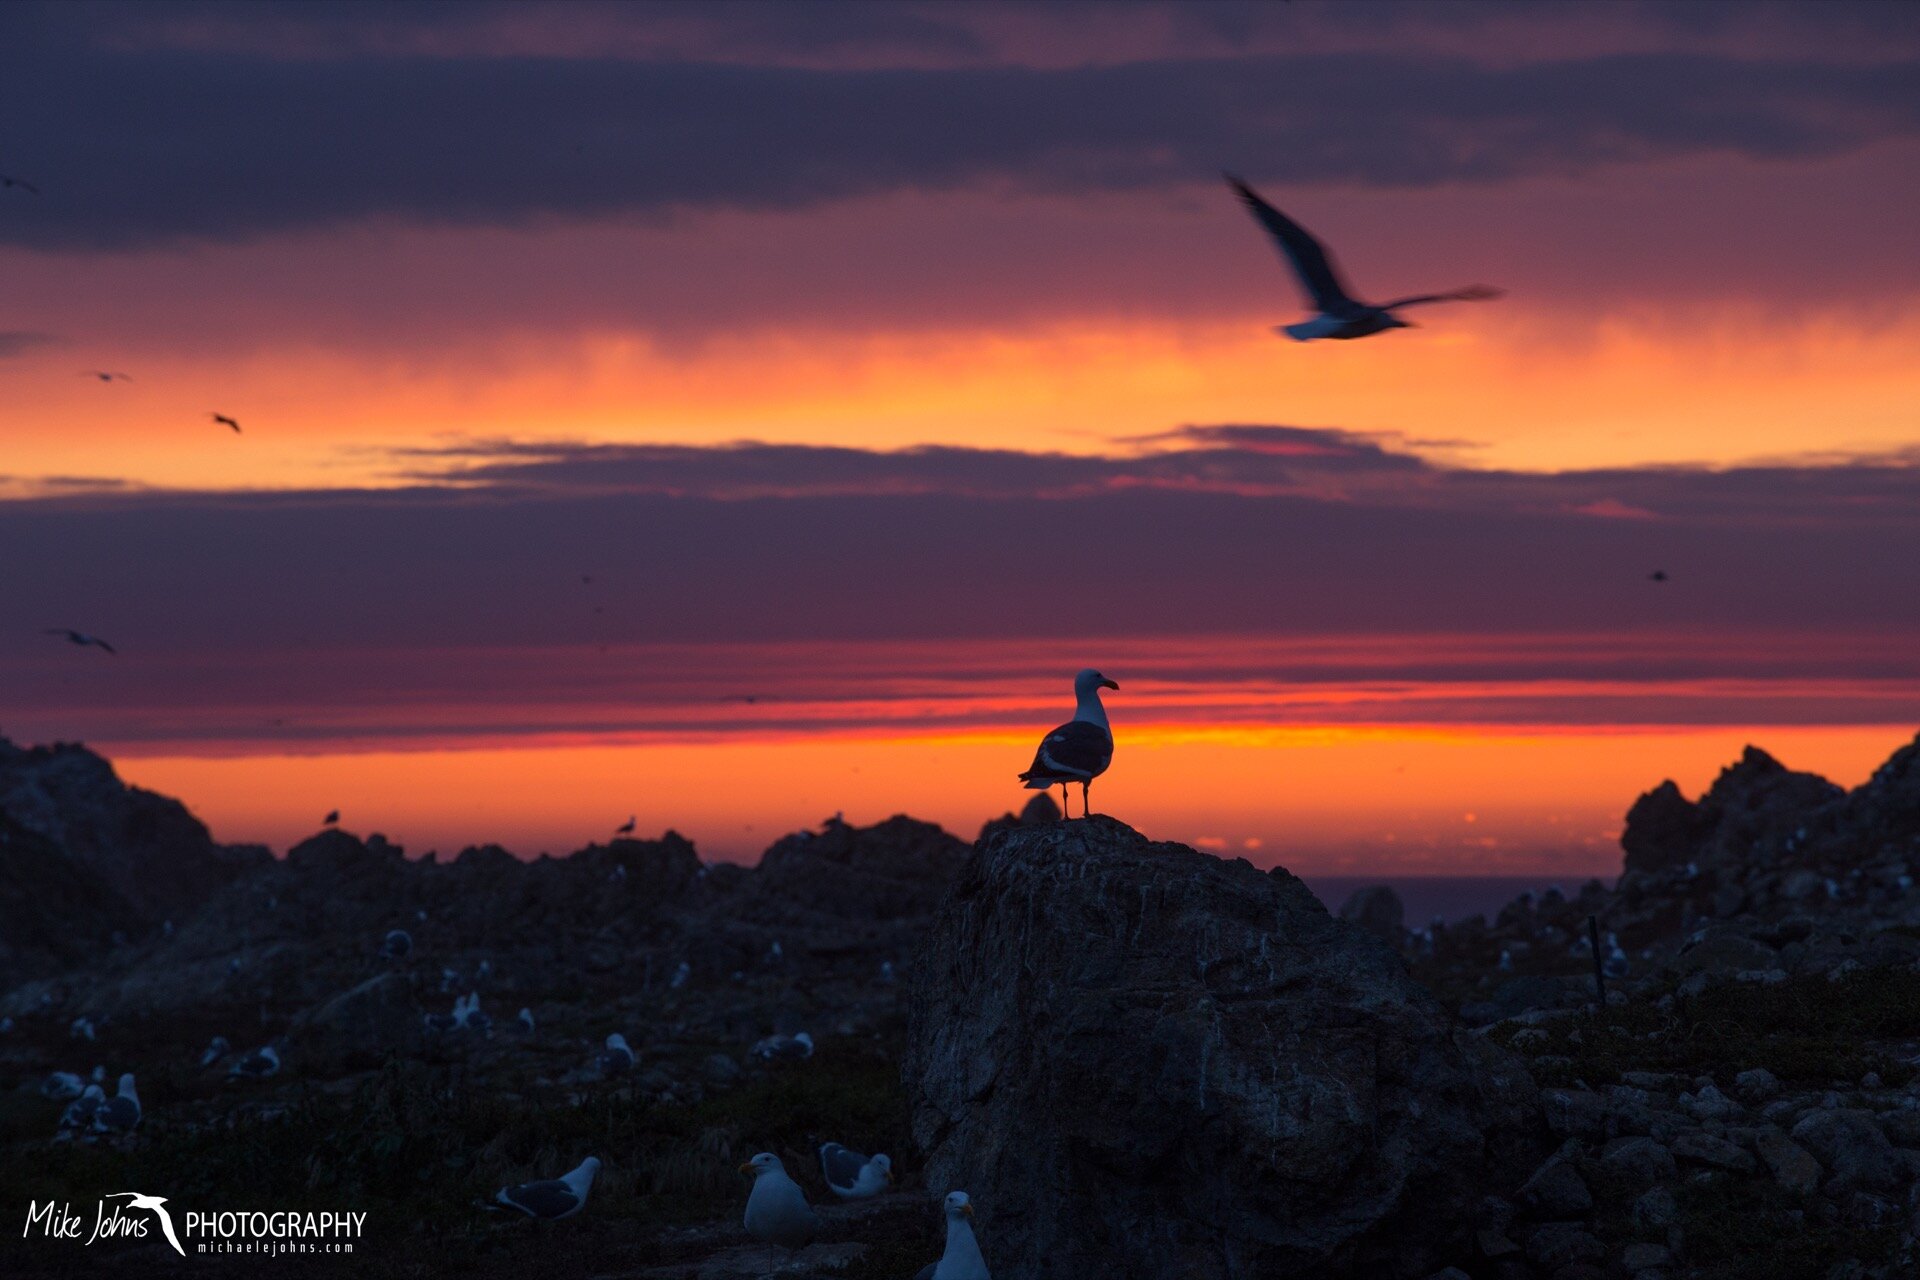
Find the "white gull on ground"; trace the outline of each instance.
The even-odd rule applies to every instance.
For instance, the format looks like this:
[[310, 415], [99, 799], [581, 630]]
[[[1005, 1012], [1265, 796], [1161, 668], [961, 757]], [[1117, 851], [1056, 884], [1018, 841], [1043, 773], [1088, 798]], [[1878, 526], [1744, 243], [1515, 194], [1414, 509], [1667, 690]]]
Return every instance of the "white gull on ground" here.
[[53, 1072], [39, 1085], [42, 1096], [54, 1100], [71, 1100], [81, 1096], [86, 1086], [86, 1081], [78, 1074], [67, 1072]]
[[946, 1238], [942, 1257], [916, 1274], [915, 1280], [991, 1280], [971, 1224], [974, 1211], [966, 1192], [954, 1191], [945, 1198]]
[[604, 1050], [597, 1057], [597, 1067], [603, 1075], [622, 1074], [632, 1069], [636, 1061], [636, 1056], [621, 1033], [613, 1033], [606, 1038]]
[[230, 1077], [240, 1077], [262, 1079], [278, 1074], [282, 1064], [277, 1050], [271, 1046], [265, 1046], [235, 1061], [230, 1067], [228, 1073]]
[[885, 1190], [892, 1182], [890, 1157], [880, 1153], [869, 1158], [838, 1143], [826, 1143], [817, 1150], [823, 1177], [832, 1192], [843, 1199], [861, 1199], [873, 1197]]
[[542, 1220], [557, 1220], [572, 1216], [584, 1207], [601, 1162], [598, 1158], [590, 1157], [562, 1178], [536, 1181], [501, 1188], [496, 1194], [494, 1204]]
[[744, 1221], [746, 1229], [756, 1238], [796, 1250], [810, 1242], [818, 1228], [818, 1221], [802, 1190], [786, 1172], [778, 1155], [762, 1152], [740, 1167], [741, 1171], [751, 1173], [755, 1179], [746, 1207]]
[[85, 1131], [91, 1127], [95, 1115], [105, 1100], [104, 1090], [98, 1084], [89, 1084], [78, 1098], [69, 1103], [62, 1113], [58, 1127], [60, 1134], [69, 1136], [74, 1133]]
[[95, 1132], [112, 1133], [130, 1133], [141, 1122], [142, 1110], [135, 1086], [135, 1076], [127, 1072], [119, 1077], [116, 1096], [105, 1100], [93, 1114], [92, 1127]]
[[764, 1061], [799, 1061], [809, 1059], [814, 1053], [814, 1041], [809, 1033], [803, 1031], [791, 1036], [778, 1034], [764, 1038], [753, 1045], [749, 1053]]
[[225, 1036], [215, 1035], [199, 1059], [199, 1067], [203, 1069], [208, 1068], [216, 1064], [231, 1052], [231, 1045]]

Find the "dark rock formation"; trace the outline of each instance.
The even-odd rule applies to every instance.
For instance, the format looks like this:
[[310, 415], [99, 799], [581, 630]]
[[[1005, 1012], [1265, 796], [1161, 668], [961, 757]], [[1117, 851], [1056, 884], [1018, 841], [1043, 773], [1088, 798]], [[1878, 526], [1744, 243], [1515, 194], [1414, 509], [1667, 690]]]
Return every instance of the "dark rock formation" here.
[[1400, 898], [1390, 886], [1376, 885], [1355, 890], [1340, 908], [1339, 916], [1396, 947], [1401, 944], [1404, 931], [1404, 910]]
[[110, 944], [114, 933], [126, 934], [142, 926], [142, 917], [130, 902], [91, 869], [68, 856], [56, 843], [0, 811], [0, 981], [11, 983], [83, 963]]
[[0, 810], [62, 851], [64, 856], [112, 888], [143, 921], [153, 924], [190, 908], [233, 877], [237, 865], [214, 844], [206, 828], [178, 801], [122, 783], [108, 760], [74, 743], [24, 749], [0, 738]]
[[1107, 1278], [1424, 1276], [1468, 1252], [1476, 1200], [1491, 1186], [1515, 1186], [1540, 1160], [1523, 1139], [1536, 1105], [1530, 1081], [1505, 1053], [1460, 1032], [1386, 945], [1333, 918], [1298, 879], [1148, 840], [1112, 819], [1009, 829], [976, 849], [935, 920], [915, 969], [906, 1075], [931, 1189], [966, 1188], [980, 1206], [994, 1271], [1042, 1280], [1099, 1275]]
[[830, 821], [820, 833], [805, 832], [787, 836], [767, 850], [754, 874], [758, 891], [794, 905], [829, 911], [841, 917], [886, 920], [931, 914], [968, 852], [963, 842], [934, 825], [898, 816], [866, 829]]

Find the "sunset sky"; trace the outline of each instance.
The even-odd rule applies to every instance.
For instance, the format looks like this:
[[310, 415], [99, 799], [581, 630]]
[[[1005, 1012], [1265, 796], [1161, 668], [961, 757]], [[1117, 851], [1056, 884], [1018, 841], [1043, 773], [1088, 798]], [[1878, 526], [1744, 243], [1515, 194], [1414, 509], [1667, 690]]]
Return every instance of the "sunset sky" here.
[[[602, 839], [629, 814], [734, 859], [838, 810], [861, 823], [906, 810], [963, 832], [1011, 806], [1037, 736], [1070, 713], [1073, 671], [1104, 669], [1119, 749], [1095, 804], [1150, 833], [1313, 873], [1608, 873], [1626, 805], [1665, 776], [1696, 792], [1749, 741], [1851, 786], [1920, 725], [1920, 8], [1905, 4], [1119, 3], [76, 3], [0, 6], [0, 173], [34, 184], [0, 191], [0, 732], [18, 742], [85, 740], [137, 782], [182, 796], [223, 840], [296, 841], [330, 808], [419, 852], [495, 839], [526, 855]], [[1360, 292], [1378, 298], [1487, 282], [1505, 299], [1410, 312], [1418, 327], [1350, 343], [1292, 344], [1271, 331], [1304, 316], [1294, 283], [1218, 176], [1231, 168], [1328, 241]], [[106, 636], [118, 655], [63, 644], [49, 626]]]

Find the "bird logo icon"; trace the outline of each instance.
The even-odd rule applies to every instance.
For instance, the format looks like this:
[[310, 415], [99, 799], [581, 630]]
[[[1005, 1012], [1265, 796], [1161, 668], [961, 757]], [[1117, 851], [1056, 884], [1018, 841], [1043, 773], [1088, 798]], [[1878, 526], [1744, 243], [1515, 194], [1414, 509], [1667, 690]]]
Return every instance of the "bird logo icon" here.
[[129, 1207], [152, 1210], [158, 1217], [163, 1231], [169, 1243], [182, 1257], [186, 1256], [175, 1230], [169, 1212], [165, 1207], [166, 1197], [151, 1196], [133, 1192], [108, 1194], [105, 1198], [129, 1198]]

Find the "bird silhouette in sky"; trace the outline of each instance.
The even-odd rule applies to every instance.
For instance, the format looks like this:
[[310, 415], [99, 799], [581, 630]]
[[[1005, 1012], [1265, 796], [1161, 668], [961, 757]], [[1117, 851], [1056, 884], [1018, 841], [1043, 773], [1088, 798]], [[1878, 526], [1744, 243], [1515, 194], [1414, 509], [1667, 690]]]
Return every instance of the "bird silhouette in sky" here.
[[166, 1202], [166, 1197], [151, 1196], [140, 1193], [128, 1192], [126, 1193], [111, 1193], [103, 1198], [116, 1198], [125, 1197], [129, 1199], [129, 1207], [152, 1210], [158, 1217], [163, 1231], [170, 1245], [182, 1256], [187, 1256], [176, 1234], [169, 1212], [164, 1206]]
[[615, 835], [630, 835], [635, 831], [636, 827], [637, 815], [629, 817], [627, 821], [616, 828]]
[[44, 634], [63, 636], [72, 644], [84, 647], [88, 646], [97, 647], [112, 655], [117, 652], [112, 645], [100, 638], [69, 628], [46, 628]]
[[0, 189], [9, 189], [18, 188], [30, 194], [39, 195], [40, 191], [35, 185], [17, 177], [5, 174], [0, 174]]
[[1306, 230], [1261, 197], [1237, 177], [1227, 173], [1226, 180], [1277, 245], [1303, 287], [1308, 303], [1319, 313], [1308, 321], [1276, 327], [1276, 331], [1302, 342], [1320, 339], [1349, 340], [1412, 325], [1392, 313], [1399, 308], [1445, 301], [1479, 301], [1502, 297], [1502, 291], [1484, 286], [1474, 286], [1449, 292], [1411, 296], [1376, 305], [1355, 299], [1323, 246]]
[[94, 378], [102, 382], [109, 383], [116, 381], [132, 381], [131, 376], [123, 372], [100, 370], [81, 371], [80, 375]]
[[1663, 570], [1657, 570], [1649, 575], [1649, 580], [1658, 583], [1663, 583], [1669, 581], [1669, 575]]
[[337, 825], [340, 819], [339, 809], [329, 810], [323, 821], [323, 825], [329, 827]]
[[222, 424], [231, 428], [234, 433], [241, 433], [241, 426], [234, 418], [220, 413], [211, 413], [211, 420], [217, 424]]

